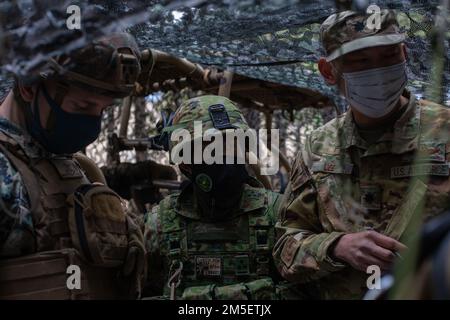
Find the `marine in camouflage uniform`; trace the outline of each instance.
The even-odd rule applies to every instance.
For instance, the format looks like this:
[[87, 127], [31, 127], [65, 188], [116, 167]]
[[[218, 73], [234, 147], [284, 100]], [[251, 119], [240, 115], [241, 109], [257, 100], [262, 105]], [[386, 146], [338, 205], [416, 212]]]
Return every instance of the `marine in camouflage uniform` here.
[[[405, 60], [400, 51], [402, 47], [403, 35], [399, 33], [395, 15], [389, 11], [382, 11], [380, 29], [368, 29], [366, 23], [368, 16], [348, 11], [328, 17], [321, 27], [321, 40], [328, 56], [319, 63], [319, 68], [327, 83], [338, 85], [351, 107], [347, 112], [312, 132], [295, 160], [288, 185], [282, 202], [277, 229], [278, 239], [274, 249], [275, 262], [282, 276], [296, 284], [298, 289], [305, 297], [317, 299], [359, 299], [367, 289], [366, 282], [369, 275], [365, 271], [371, 260], [382, 261], [389, 267], [401, 245], [402, 238], [414, 212], [423, 209], [422, 219], [426, 220], [442, 213], [450, 206], [449, 151], [450, 110], [432, 102], [417, 99], [406, 90], [393, 102], [399, 107], [380, 120], [375, 117], [366, 117], [368, 124], [378, 122], [378, 127], [367, 128], [358, 124], [355, 117], [361, 118], [361, 111], [353, 105], [348, 93], [354, 89], [329, 70], [351, 63], [361, 72], [371, 68], [370, 62], [382, 68]], [[352, 244], [337, 257], [338, 247], [350, 243], [348, 239], [354, 239]], [[383, 56], [389, 50], [394, 50], [394, 56]], [[357, 85], [365, 85], [362, 79]], [[421, 198], [425, 204], [421, 208]]]
[[[121, 198], [98, 180], [88, 176], [86, 172], [91, 169], [101, 171], [96, 167], [83, 168], [75, 154], [98, 137], [102, 110], [112, 104], [113, 97], [124, 97], [132, 93], [140, 68], [140, 54], [133, 38], [123, 32], [103, 37], [68, 55], [53, 57], [38, 73], [16, 78], [15, 85], [0, 107], [0, 271], [0, 297], [4, 299], [77, 299], [135, 298], [139, 292], [144, 265], [143, 235], [133, 216], [125, 212]], [[71, 291], [66, 284], [66, 267], [72, 263], [81, 267], [81, 289]]]
[[[280, 197], [277, 193], [261, 188], [259, 183], [247, 176], [244, 164], [199, 164], [187, 165], [181, 162], [180, 169], [190, 180], [180, 192], [169, 195], [145, 217], [145, 238], [149, 267], [148, 282], [153, 289], [152, 294], [169, 298], [171, 294], [170, 285], [175, 287], [172, 298], [191, 299], [276, 299], [273, 277], [276, 273], [271, 256], [274, 239], [274, 223]], [[217, 96], [202, 96], [187, 101], [176, 112], [172, 126], [167, 128], [168, 132], [183, 128], [194, 134], [194, 121], [201, 121], [203, 132], [216, 126], [212, 121], [211, 106], [222, 108], [219, 115], [227, 128], [247, 130], [248, 126], [240, 111], [229, 99]], [[184, 140], [171, 144], [170, 149], [192, 141]]]

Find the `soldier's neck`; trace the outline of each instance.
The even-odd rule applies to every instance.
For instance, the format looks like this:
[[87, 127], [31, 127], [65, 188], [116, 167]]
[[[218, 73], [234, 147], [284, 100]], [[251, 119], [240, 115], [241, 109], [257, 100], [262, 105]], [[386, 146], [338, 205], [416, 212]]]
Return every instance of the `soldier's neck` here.
[[20, 107], [14, 97], [13, 91], [11, 90], [5, 99], [2, 103], [0, 107], [0, 116], [7, 119], [25, 130], [26, 130], [26, 124], [25, 117]]

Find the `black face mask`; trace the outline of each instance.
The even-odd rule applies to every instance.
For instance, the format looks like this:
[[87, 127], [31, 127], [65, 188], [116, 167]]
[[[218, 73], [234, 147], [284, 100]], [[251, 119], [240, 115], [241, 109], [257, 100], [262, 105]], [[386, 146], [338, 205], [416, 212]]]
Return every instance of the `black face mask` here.
[[192, 167], [192, 173], [191, 178], [197, 198], [197, 202], [200, 208], [203, 217], [212, 221], [219, 221], [228, 219], [231, 213], [238, 208], [241, 198], [244, 184], [249, 177], [244, 164], [215, 164], [211, 165], [203, 164], [194, 164]]
[[[80, 114], [75, 114], [64, 111], [49, 95], [45, 87], [45, 86], [38, 88], [33, 105], [34, 111], [32, 117], [31, 122], [27, 123], [28, 132], [49, 151], [56, 154], [74, 153], [81, 150], [95, 140], [99, 135], [101, 128], [101, 116], [96, 116]], [[51, 130], [42, 127], [40, 118], [38, 102], [38, 95], [41, 88], [43, 95], [55, 117], [55, 123]]]

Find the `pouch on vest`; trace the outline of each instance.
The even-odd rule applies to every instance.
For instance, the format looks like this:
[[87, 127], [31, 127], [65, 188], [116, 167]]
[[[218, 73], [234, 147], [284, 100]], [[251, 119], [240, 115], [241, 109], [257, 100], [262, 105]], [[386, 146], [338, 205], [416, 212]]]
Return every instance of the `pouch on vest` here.
[[181, 298], [183, 300], [213, 300], [214, 289], [215, 285], [211, 285], [199, 286], [195, 286], [187, 288], [184, 290]]
[[220, 286], [210, 285], [190, 287], [185, 289], [181, 298], [183, 300], [257, 300], [272, 300], [276, 299], [275, 286], [271, 278], [264, 278], [245, 283], [240, 283], [224, 286]]
[[104, 185], [98, 184], [87, 184], [79, 187], [68, 197], [69, 213], [68, 219], [71, 238], [73, 245], [82, 255], [87, 262], [95, 266], [108, 267], [117, 267], [122, 265], [126, 258], [128, 242], [127, 235], [127, 221], [121, 198], [113, 191]]
[[275, 286], [271, 278], [264, 278], [262, 279], [258, 279], [251, 282], [244, 283], [248, 290], [250, 300], [276, 300], [275, 290]]
[[238, 284], [229, 285], [215, 288], [215, 298], [218, 300], [249, 300], [247, 287], [242, 283], [238, 283]]
[[218, 287], [220, 286], [211, 285], [197, 286], [186, 288], [183, 292], [181, 299], [184, 300], [248, 300], [247, 292], [247, 288], [241, 283], [236, 284], [224, 286]]

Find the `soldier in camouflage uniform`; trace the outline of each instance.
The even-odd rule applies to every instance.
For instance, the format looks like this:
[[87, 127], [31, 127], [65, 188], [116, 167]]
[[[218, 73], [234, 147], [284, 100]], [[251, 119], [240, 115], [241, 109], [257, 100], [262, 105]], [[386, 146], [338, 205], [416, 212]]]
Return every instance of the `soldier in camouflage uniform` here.
[[[181, 192], [169, 195], [145, 217], [145, 239], [149, 265], [148, 282], [153, 288], [152, 294], [184, 299], [275, 299], [274, 282], [271, 278], [275, 273], [271, 255], [274, 239], [274, 224], [280, 195], [262, 188], [259, 183], [248, 176], [245, 164], [189, 164], [184, 162], [179, 164], [180, 170], [188, 179]], [[225, 97], [213, 96], [203, 96], [188, 100], [176, 112], [172, 126], [165, 129], [167, 131], [183, 128], [193, 135], [194, 130], [194, 121], [200, 121], [203, 131], [217, 127], [221, 129], [248, 129], [247, 123], [234, 103]], [[219, 118], [223, 121], [220, 125], [213, 121], [212, 108], [219, 108]], [[170, 150], [192, 141], [184, 140], [171, 144]], [[222, 132], [218, 131], [220, 137], [225, 136]]]
[[419, 101], [405, 89], [406, 79], [405, 62], [407, 58], [404, 41], [393, 11], [382, 10], [379, 28], [369, 21], [370, 16], [348, 11], [330, 16], [321, 26], [321, 40], [327, 56], [319, 60], [318, 67], [326, 82], [337, 87], [350, 106], [347, 112], [312, 132], [294, 162], [289, 184], [283, 198], [277, 229], [278, 239], [274, 249], [275, 263], [282, 276], [294, 283], [306, 297], [318, 299], [359, 299], [367, 289], [367, 266], [376, 265], [383, 271], [389, 269], [398, 253], [405, 249], [403, 236], [414, 212], [423, 209], [422, 218], [426, 220], [443, 212], [450, 206], [449, 151], [450, 110], [425, 100]]
[[[101, 38], [70, 54], [52, 58], [37, 74], [17, 78], [14, 87], [0, 106], [0, 270], [2, 277], [0, 284], [0, 298], [21, 299], [134, 298], [140, 289], [139, 282], [143, 274], [144, 258], [143, 234], [131, 216], [125, 213], [120, 197], [107, 187], [89, 179], [85, 171], [73, 155], [95, 140], [100, 132], [101, 114], [105, 108], [111, 105], [114, 97], [124, 97], [132, 93], [140, 68], [140, 54], [133, 38], [129, 34], [120, 33]], [[78, 290], [70, 290], [66, 285], [66, 267], [70, 264], [80, 265], [82, 285]]]

